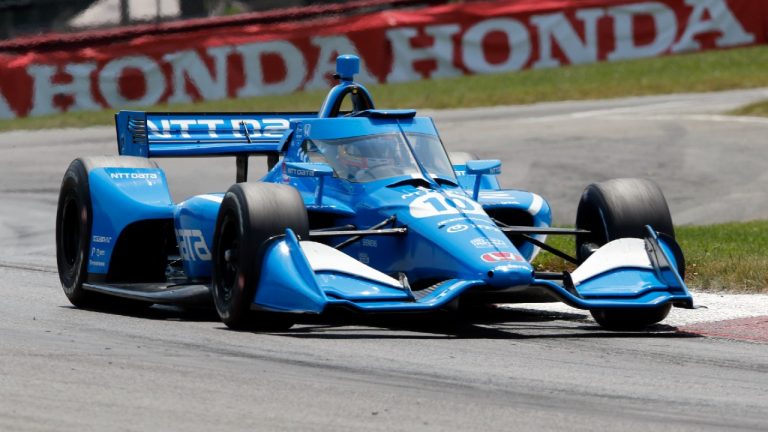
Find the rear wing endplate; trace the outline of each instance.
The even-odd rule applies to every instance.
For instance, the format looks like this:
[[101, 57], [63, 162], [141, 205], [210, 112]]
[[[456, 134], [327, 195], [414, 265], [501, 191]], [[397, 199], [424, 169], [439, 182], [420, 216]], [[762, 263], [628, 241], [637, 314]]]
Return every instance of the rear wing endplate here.
[[137, 111], [120, 111], [115, 116], [119, 155], [150, 157], [230, 156], [248, 154], [269, 154], [281, 152], [291, 132], [290, 119], [317, 118], [317, 113], [296, 112], [286, 113], [152, 113]]

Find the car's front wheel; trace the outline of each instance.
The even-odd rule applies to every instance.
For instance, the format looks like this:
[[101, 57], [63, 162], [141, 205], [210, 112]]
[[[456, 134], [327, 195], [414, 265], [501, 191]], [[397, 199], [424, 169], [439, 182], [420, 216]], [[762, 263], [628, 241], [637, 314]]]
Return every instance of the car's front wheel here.
[[[576, 241], [576, 251], [579, 262], [585, 261], [593, 251], [612, 240], [629, 237], [640, 238], [645, 237], [645, 226], [649, 225], [662, 234], [674, 238], [674, 229], [668, 205], [660, 188], [653, 181], [645, 179], [622, 178], [589, 185], [583, 193], [577, 210], [576, 227], [591, 233], [578, 235]], [[648, 308], [600, 309], [590, 311], [595, 320], [605, 328], [619, 330], [638, 330], [666, 319], [672, 305], [667, 304], [658, 307]], [[684, 273], [684, 265], [682, 253], [678, 253], [676, 257], [681, 277]]]
[[288, 227], [300, 237], [307, 238], [309, 224], [306, 210], [302, 198], [296, 189], [285, 185], [266, 183], [239, 183], [230, 187], [223, 199], [217, 218], [213, 247], [213, 268], [212, 293], [217, 312], [224, 323], [229, 327], [235, 329], [280, 330], [290, 328], [294, 322], [292, 316], [288, 314], [251, 310], [260, 276], [264, 271], [280, 271], [280, 269], [263, 269], [262, 264], [268, 241], [272, 238], [283, 234]]

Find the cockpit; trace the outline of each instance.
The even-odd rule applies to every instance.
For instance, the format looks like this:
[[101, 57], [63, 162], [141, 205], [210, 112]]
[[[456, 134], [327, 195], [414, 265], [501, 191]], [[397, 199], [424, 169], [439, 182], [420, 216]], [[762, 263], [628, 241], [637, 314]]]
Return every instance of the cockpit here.
[[401, 176], [421, 176], [425, 174], [434, 179], [442, 179], [457, 183], [455, 174], [442, 144], [437, 136], [428, 134], [409, 132], [404, 133], [390, 132], [386, 133], [335, 139], [308, 139], [304, 141], [302, 148], [309, 161], [326, 163], [332, 167], [337, 177], [353, 182], [363, 183]]

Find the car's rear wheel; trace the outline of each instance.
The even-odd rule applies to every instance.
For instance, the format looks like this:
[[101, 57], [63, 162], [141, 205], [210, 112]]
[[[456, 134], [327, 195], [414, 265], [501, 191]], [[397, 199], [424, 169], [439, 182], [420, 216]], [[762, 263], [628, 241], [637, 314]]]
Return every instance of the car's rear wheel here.
[[284, 234], [286, 228], [290, 228], [300, 237], [307, 238], [309, 227], [307, 213], [302, 198], [296, 189], [289, 186], [267, 183], [238, 183], [229, 188], [222, 202], [217, 219], [213, 248], [213, 275], [212, 292], [217, 312], [227, 326], [234, 329], [283, 330], [291, 327], [294, 323], [293, 316], [289, 314], [251, 310], [261, 273], [271, 269], [263, 269], [262, 264], [267, 244], [271, 238]]
[[[649, 225], [659, 232], [674, 238], [674, 229], [668, 205], [660, 188], [652, 180], [626, 178], [610, 180], [589, 185], [583, 193], [577, 210], [576, 227], [591, 233], [578, 235], [576, 239], [576, 251], [579, 262], [585, 261], [596, 249], [612, 240], [629, 237], [641, 238], [645, 236], [645, 226]], [[595, 320], [605, 328], [620, 330], [638, 330], [662, 321], [670, 311], [671, 305], [667, 304], [658, 307], [647, 308], [599, 309], [590, 311]], [[675, 253], [682, 276], [684, 269], [682, 253]]]
[[87, 273], [93, 217], [89, 180], [89, 171], [102, 167], [157, 168], [155, 163], [144, 158], [124, 157], [117, 157], [88, 157], [75, 159], [69, 166], [63, 177], [59, 195], [56, 218], [56, 250], [58, 271], [64, 293], [73, 305], [82, 308], [92, 308], [132, 306], [142, 303], [133, 300], [112, 298], [101, 294], [85, 290], [83, 286], [87, 278]]
[[94, 295], [82, 288], [87, 275], [87, 265], [92, 223], [92, 214], [87, 171], [81, 159], [76, 159], [70, 165], [63, 178], [58, 203], [56, 222], [56, 238], [57, 264], [61, 283], [65, 294], [71, 303], [78, 307], [92, 306]]

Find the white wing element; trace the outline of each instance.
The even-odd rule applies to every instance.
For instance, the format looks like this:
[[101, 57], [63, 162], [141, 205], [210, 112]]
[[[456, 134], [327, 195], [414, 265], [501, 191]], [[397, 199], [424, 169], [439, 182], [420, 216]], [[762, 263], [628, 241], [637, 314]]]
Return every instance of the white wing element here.
[[322, 271], [332, 271], [351, 275], [375, 281], [379, 283], [395, 287], [400, 289], [404, 289], [401, 283], [397, 280], [373, 268], [368, 266], [341, 252], [331, 247], [321, 243], [309, 241], [300, 241], [300, 245], [313, 271], [317, 272]]
[[645, 247], [645, 240], [636, 238], [622, 238], [610, 242], [604, 245], [587, 258], [587, 260], [575, 270], [571, 274], [572, 282], [577, 286], [582, 282], [599, 274], [621, 267], [629, 267], [647, 269], [653, 269], [651, 262]]

